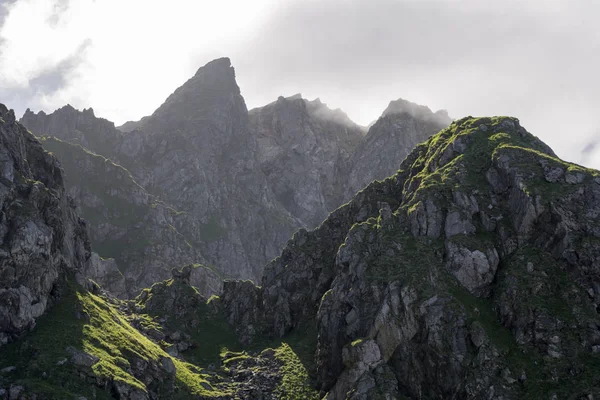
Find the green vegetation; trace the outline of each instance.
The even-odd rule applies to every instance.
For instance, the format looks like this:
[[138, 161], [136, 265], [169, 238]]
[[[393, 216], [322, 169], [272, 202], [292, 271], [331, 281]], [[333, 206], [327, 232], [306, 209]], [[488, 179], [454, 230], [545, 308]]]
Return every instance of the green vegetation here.
[[[316, 349], [317, 333], [314, 321], [302, 325], [284, 338], [273, 340], [266, 337], [260, 338], [248, 346], [242, 346], [238, 341], [231, 326], [226, 322], [219, 310], [219, 298], [214, 296], [206, 302], [194, 288], [181, 280], [172, 279], [167, 281], [155, 284], [152, 288], [144, 290], [136, 300], [149, 321], [160, 319], [165, 332], [178, 332], [189, 335], [189, 341], [193, 346], [182, 353], [186, 360], [198, 366], [208, 366], [219, 367], [217, 374], [226, 371], [234, 365], [249, 363], [251, 369], [260, 368], [250, 361], [267, 349], [273, 349], [276, 358], [279, 362], [279, 374], [281, 378], [276, 390], [278, 399], [307, 399], [318, 398], [318, 392], [311, 388], [311, 374], [315, 372], [314, 354]], [[224, 386], [229, 391], [235, 391], [238, 384], [234, 382]]]
[[164, 327], [171, 332], [183, 332], [191, 335], [191, 342], [197, 345], [186, 352], [186, 358], [196, 364], [204, 366], [216, 363], [220, 360], [223, 353], [229, 351], [240, 351], [244, 349], [238, 342], [232, 329], [219, 312], [198, 293], [196, 289], [189, 285], [173, 279], [167, 281], [154, 284], [151, 289], [147, 289], [136, 299], [143, 311], [153, 318], [165, 318]]
[[538, 314], [543, 313], [560, 319], [564, 322], [571, 324], [577, 321], [588, 321], [592, 323], [597, 319], [597, 315], [590, 302], [583, 299], [580, 295], [583, 291], [569, 277], [565, 268], [548, 253], [531, 246], [524, 246], [515, 252], [500, 268], [497, 279], [499, 288], [503, 290], [510, 288], [512, 292], [516, 292], [522, 300], [517, 305], [522, 313], [534, 312]]
[[352, 229], [363, 229], [366, 237], [372, 234], [377, 235], [377, 248], [371, 248], [367, 262], [366, 278], [374, 282], [389, 282], [398, 280], [405, 284], [409, 284], [419, 289], [423, 296], [432, 293], [437, 267], [442, 264], [443, 246], [443, 241], [439, 239], [434, 239], [427, 237], [416, 237], [399, 226], [388, 226], [382, 227], [378, 219], [372, 218], [363, 223], [355, 225]]
[[[157, 381], [149, 388], [137, 377], [132, 374], [133, 364], [136, 360], [159, 364], [162, 359], [171, 359], [175, 365], [174, 388], [176, 393], [197, 394], [208, 397], [220, 396], [227, 393], [213, 389], [198, 369], [171, 357], [162, 349], [131, 326], [126, 317], [119, 312], [118, 305], [108, 302], [103, 298], [87, 292], [69, 283], [61, 300], [51, 311], [39, 319], [36, 328], [21, 340], [0, 349], [0, 368], [11, 366], [17, 367], [11, 377], [14, 382], [35, 390], [40, 395], [49, 398], [73, 398], [81, 395], [92, 398], [112, 398], [108, 393], [80, 378], [80, 370], [102, 383], [118, 382], [143, 391], [152, 390], [156, 393], [166, 395], [170, 387]], [[68, 360], [74, 352], [84, 352], [95, 358], [92, 367], [77, 366]], [[143, 376], [150, 371], [139, 371]]]
[[[548, 200], [576, 191], [576, 186], [563, 183], [550, 183], [545, 180], [543, 167], [539, 161], [546, 162], [551, 166], [559, 167], [570, 173], [580, 172], [586, 174], [586, 179], [599, 175], [597, 171], [587, 169], [574, 164], [564, 162], [548, 153], [549, 149], [535, 136], [521, 131], [517, 132], [512, 124], [516, 123], [516, 119], [505, 117], [479, 118], [468, 117], [457, 121], [417, 147], [415, 160], [410, 167], [411, 176], [405, 187], [408, 191], [404, 207], [408, 209], [423, 198], [430, 198], [443, 207], [450, 198], [453, 190], [459, 189], [463, 192], [468, 193], [488, 187], [485, 175], [496, 158], [506, 155], [510, 161], [510, 166], [529, 173], [524, 177], [526, 185], [525, 189], [541, 195]], [[453, 148], [461, 149], [454, 154]]]
[[276, 358], [280, 360], [283, 364], [280, 370], [282, 378], [280, 383], [274, 393], [278, 399], [287, 400], [306, 399], [304, 400], [319, 399], [318, 392], [309, 385], [309, 377], [307, 369], [303, 364], [294, 350], [286, 343], [284, 343], [275, 350]]

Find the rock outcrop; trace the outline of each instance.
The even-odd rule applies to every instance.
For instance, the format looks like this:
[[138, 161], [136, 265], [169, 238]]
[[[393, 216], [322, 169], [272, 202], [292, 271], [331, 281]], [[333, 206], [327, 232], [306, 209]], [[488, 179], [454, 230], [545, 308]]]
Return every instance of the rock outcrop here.
[[315, 231], [299, 231], [276, 260], [266, 268], [261, 287], [254, 288], [255, 295], [236, 299], [235, 292], [248, 292], [247, 283], [230, 283], [224, 287], [224, 312], [240, 330], [249, 324], [256, 328], [255, 340], [266, 335], [286, 338], [317, 320], [316, 372], [317, 386], [328, 399], [413, 398], [591, 398], [599, 395], [600, 335], [600, 280], [599, 259], [600, 173], [561, 161], [545, 144], [522, 128], [515, 118], [467, 118], [459, 120], [411, 152], [394, 176], [368, 186], [346, 205], [337, 210]]
[[85, 222], [76, 215], [74, 202], [68, 197], [63, 184], [63, 176], [57, 159], [44, 150], [35, 137], [16, 121], [13, 111], [0, 104], [0, 202], [2, 206], [0, 216], [0, 347], [34, 327], [37, 319], [51, 306], [60, 294], [60, 285], [67, 275], [80, 277], [91, 254]]

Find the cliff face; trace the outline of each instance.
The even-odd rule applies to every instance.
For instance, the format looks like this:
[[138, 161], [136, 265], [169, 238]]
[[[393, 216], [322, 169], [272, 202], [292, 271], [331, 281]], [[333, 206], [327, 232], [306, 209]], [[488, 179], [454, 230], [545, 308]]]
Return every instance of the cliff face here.
[[74, 203], [68, 197], [63, 186], [63, 177], [58, 161], [44, 150], [38, 141], [24, 128], [16, 122], [13, 111], [0, 104], [0, 202], [2, 206], [0, 222], [0, 347], [34, 327], [37, 319], [52, 305], [60, 294], [60, 286], [67, 275], [73, 276], [80, 275], [90, 256], [90, 246], [86, 231], [86, 223], [76, 215]]
[[[115, 259], [105, 262], [96, 256], [86, 269], [86, 275], [116, 296], [123, 297], [134, 297], [143, 289], [169, 276], [172, 266], [206, 262], [200, 253], [191, 246], [190, 242], [175, 226], [186, 229], [187, 215], [168, 206], [137, 184], [129, 172], [124, 168], [101, 156], [93, 154], [79, 145], [74, 145], [52, 137], [45, 137], [40, 140], [44, 148], [58, 157], [65, 172], [65, 183], [68, 193], [78, 206], [82, 217], [87, 220], [92, 247], [101, 257]], [[197, 284], [206, 290], [202, 294], [209, 296], [220, 291], [222, 278], [208, 268], [198, 266], [206, 282]]]
[[184, 233], [200, 251], [203, 256], [226, 276], [259, 280], [264, 263], [276, 255], [292, 232], [300, 226], [300, 222], [282, 207], [271, 190], [257, 160], [257, 139], [248, 131], [248, 112], [235, 80], [235, 75], [229, 59], [218, 59], [199, 69], [196, 75], [179, 88], [137, 129], [126, 135], [121, 147], [121, 160], [141, 185], [181, 211], [186, 212], [192, 228]]
[[52, 136], [67, 142], [80, 145], [98, 154], [101, 154], [109, 158], [113, 158], [122, 136], [121, 132], [116, 129], [113, 123], [105, 119], [96, 117], [92, 108], [81, 111], [74, 109], [71, 105], [67, 105], [50, 114], [41, 111], [36, 114], [28, 108], [19, 122], [32, 132], [37, 136]]
[[447, 127], [452, 121], [444, 111], [432, 112], [428, 107], [415, 104], [402, 99], [399, 99], [391, 102], [381, 116], [370, 128], [365, 138], [357, 147], [348, 163], [348, 169], [345, 173], [344, 202], [350, 199], [358, 191], [374, 180], [381, 180], [395, 173], [406, 156], [420, 143], [424, 142], [432, 135]]
[[330, 399], [370, 399], [379, 395], [394, 398], [549, 398], [598, 396], [600, 357], [600, 281], [599, 258], [600, 173], [560, 161], [547, 146], [523, 129], [515, 118], [466, 118], [459, 120], [412, 151], [394, 176], [363, 189], [351, 202], [334, 212], [317, 230], [297, 232], [279, 257], [266, 268], [261, 288], [249, 289], [245, 283], [227, 283], [222, 299], [224, 311], [246, 344], [267, 334], [282, 337], [303, 330], [316, 319], [318, 341], [315, 352], [317, 386]]
[[[352, 197], [355, 192], [372, 181], [393, 174], [412, 147], [449, 123], [448, 118], [427, 108], [400, 100], [393, 102], [367, 134], [340, 110], [332, 110], [318, 100], [308, 101], [296, 95], [248, 112], [228, 58], [210, 62], [178, 89], [151, 115], [117, 129], [111, 122], [95, 117], [91, 109], [80, 112], [67, 105], [51, 114], [26, 112], [21, 121], [35, 134], [53, 136], [65, 142], [78, 145], [113, 161], [103, 164], [89, 152], [75, 151], [73, 160], [70, 151], [62, 151], [59, 156], [67, 173], [69, 189], [82, 209], [83, 216], [90, 221], [94, 249], [102, 258], [114, 257], [119, 267], [134, 285], [127, 286], [137, 289], [168, 277], [168, 266], [207, 262], [225, 277], [260, 280], [264, 265], [277, 255], [291, 234], [300, 227], [313, 228], [320, 224], [330, 212]], [[112, 185], [113, 173], [128, 182], [128, 195]], [[139, 236], [152, 245], [140, 245]], [[151, 204], [165, 205], [148, 211]], [[187, 245], [178, 239], [178, 234], [186, 239]], [[185, 214], [172, 214], [170, 208]], [[48, 139], [47, 146], [58, 143]], [[95, 277], [106, 285], [109, 281]], [[125, 241], [126, 231], [132, 238]], [[137, 226], [141, 218], [144, 227]]]
[[257, 137], [258, 144], [257, 148], [260, 166], [279, 202], [293, 215], [299, 219], [304, 227], [315, 227], [333, 210], [342, 204], [342, 189], [345, 179], [346, 165], [352, 153], [363, 137], [362, 128], [355, 124], [339, 110], [332, 110], [318, 100], [308, 101], [297, 95], [287, 98], [281, 97], [274, 103], [250, 111], [251, 132]]

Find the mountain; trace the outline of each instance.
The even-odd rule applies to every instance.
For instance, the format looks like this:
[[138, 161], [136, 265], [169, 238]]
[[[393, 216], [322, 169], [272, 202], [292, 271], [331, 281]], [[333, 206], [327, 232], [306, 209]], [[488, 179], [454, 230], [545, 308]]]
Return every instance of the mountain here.
[[365, 138], [356, 148], [349, 163], [349, 169], [346, 173], [346, 185], [343, 198], [344, 202], [351, 198], [358, 191], [374, 180], [381, 180], [395, 173], [403, 160], [418, 144], [424, 142], [431, 136], [449, 125], [451, 121], [446, 112], [441, 110], [434, 114], [428, 107], [418, 105], [402, 99], [390, 102], [380, 118], [371, 125]]
[[[199, 69], [195, 76], [179, 88], [150, 116], [143, 118], [135, 129], [125, 134], [103, 119], [90, 120], [80, 112], [72, 113], [68, 106], [50, 115], [26, 113], [21, 122], [39, 136], [53, 136], [70, 143], [81, 144], [90, 151], [109, 159], [105, 167], [117, 164], [133, 177], [127, 183], [134, 191], [122, 202], [104, 202], [94, 217], [90, 208], [85, 216], [95, 222], [103, 221], [108, 214], [125, 216], [131, 220], [120, 218], [120, 224], [132, 224], [139, 216], [131, 211], [138, 208], [137, 192], [143, 190], [165, 205], [164, 209], [172, 208], [186, 215], [176, 221], [147, 225], [147, 236], [160, 237], [166, 225], [173, 225], [194, 250], [195, 256], [184, 260], [173, 259], [172, 254], [185, 254], [189, 252], [153, 252], [151, 257], [157, 264], [174, 266], [192, 262], [210, 263], [219, 274], [227, 277], [259, 280], [264, 264], [279, 253], [287, 238], [302, 224], [278, 202], [257, 162], [257, 138], [249, 133], [248, 112], [239, 91], [229, 59], [218, 59]], [[106, 183], [111, 181], [113, 173], [123, 169], [97, 168], [93, 171], [80, 170], [78, 164], [99, 165], [97, 160], [63, 161], [68, 176], [81, 176], [77, 183], [84, 192], [96, 192], [96, 196], [102, 197], [97, 189], [110, 187], [103, 184], [87, 188], [91, 183], [90, 176], [80, 174], [104, 174], [100, 179]], [[151, 271], [146, 279], [168, 279], [168, 269], [153, 270], [152, 264], [137, 262], [141, 257], [129, 258], [120, 269], [130, 269]], [[102, 257], [114, 257], [121, 262], [126, 256], [119, 257], [120, 249], [93, 246]], [[111, 144], [110, 148], [90, 138], [106, 137]], [[79, 152], [77, 156], [93, 158], [93, 154]], [[73, 140], [83, 135], [88, 140]], [[70, 152], [62, 152], [63, 157], [70, 157]], [[140, 284], [149, 285], [150, 281], [143, 280]], [[132, 233], [137, 228], [126, 226]], [[112, 193], [106, 193], [104, 197], [114, 197]], [[147, 207], [153, 200], [144, 200]], [[106, 236], [107, 230], [96, 236]]]
[[[117, 267], [107, 271], [103, 268], [96, 268], [94, 273], [88, 271], [86, 275], [118, 297], [134, 297], [143, 289], [169, 276], [173, 266], [206, 262], [200, 253], [192, 247], [189, 240], [178, 229], [186, 231], [192, 230], [187, 225], [187, 215], [165, 204], [138, 185], [126, 169], [99, 155], [94, 154], [79, 145], [74, 145], [52, 137], [44, 137], [40, 139], [44, 148], [56, 156], [65, 172], [65, 184], [68, 194], [75, 200], [81, 216], [87, 220], [92, 248], [104, 258], [114, 258]], [[203, 294], [208, 296], [220, 292], [222, 278], [213, 270], [200, 265], [194, 275], [194, 284], [201, 289]]]
[[468, 117], [455, 122], [411, 152], [395, 175], [369, 185], [316, 229], [297, 232], [280, 255], [266, 268], [260, 288], [241, 282], [227, 283], [221, 300], [225, 314], [244, 344], [268, 336], [287, 338], [302, 332], [313, 337], [316, 386], [327, 399], [418, 398], [516, 399], [521, 398], [591, 398], [599, 395], [600, 337], [600, 279], [599, 260], [600, 172], [560, 161], [548, 146], [522, 128], [516, 119], [507, 117], [479, 118]]
[[[38, 136], [56, 137], [64, 142], [81, 145], [88, 152], [76, 151], [78, 160], [67, 160], [71, 152], [63, 151], [59, 156], [68, 177], [78, 178], [76, 184], [67, 183], [77, 202], [82, 202], [82, 214], [90, 221], [93, 249], [104, 258], [114, 257], [118, 267], [129, 279], [131, 291], [169, 277], [170, 266], [197, 263], [210, 265], [223, 277], [260, 280], [263, 266], [278, 254], [291, 234], [300, 227], [311, 229], [317, 226], [333, 211], [374, 179], [380, 179], [395, 172], [403, 159], [414, 146], [451, 122], [444, 114], [402, 100], [394, 101], [367, 134], [340, 110], [332, 110], [319, 100], [308, 101], [299, 95], [283, 98], [248, 113], [229, 59], [223, 58], [208, 63], [178, 89], [151, 115], [116, 129], [112, 122], [95, 117], [91, 108], [80, 112], [67, 105], [51, 114], [26, 112], [20, 121]], [[110, 185], [113, 173], [124, 177], [132, 194], [118, 195], [119, 201], [95, 201], [102, 198], [113, 198], [116, 189]], [[172, 239], [159, 245], [169, 250], [145, 252], [142, 242], [155, 243], [169, 225], [175, 228]], [[140, 202], [163, 204], [159, 209], [141, 214], [157, 217], [144, 218], [144, 235], [135, 225]], [[120, 227], [104, 225], [104, 219], [118, 216]], [[121, 246], [103, 245], [107, 237]], [[133, 240], [122, 241], [126, 231], [132, 233]], [[192, 254], [177, 237], [183, 238], [193, 250]], [[77, 196], [78, 190], [95, 196]], [[184, 213], [185, 217], [176, 219], [177, 213]], [[95, 160], [92, 153], [103, 156]], [[111, 161], [102, 165], [103, 157]], [[92, 186], [98, 179], [104, 183]], [[120, 166], [112, 171], [110, 165]]]
[[229, 59], [223, 58], [211, 62], [198, 70], [196, 74], [173, 93], [140, 127], [126, 135], [120, 146], [121, 153], [119, 160], [132, 174], [142, 186], [179, 210], [185, 212], [193, 227], [192, 232], [183, 232], [206, 259], [226, 276], [236, 278], [249, 278], [259, 281], [264, 263], [277, 255], [287, 239], [301, 224], [277, 200], [259, 166], [257, 159], [257, 139], [248, 130], [248, 112], [235, 79], [235, 74]]
[[[260, 287], [249, 281], [225, 281], [222, 295], [205, 298], [192, 286], [192, 266], [171, 270], [172, 278], [146, 289], [134, 300], [116, 300], [80, 276], [90, 255], [83, 223], [68, 204], [58, 164], [5, 108], [0, 108], [4, 171], [19, 170], [28, 174], [25, 183], [5, 181], [11, 196], [18, 196], [17, 207], [6, 216], [27, 226], [42, 226], [42, 214], [53, 227], [80, 225], [80, 233], [52, 235], [60, 242], [48, 245], [42, 259], [60, 259], [62, 266], [52, 272], [58, 284], [49, 293], [51, 308], [36, 321], [34, 330], [19, 338], [26, 328], [7, 336], [19, 312], [13, 308], [3, 315], [2, 333], [13, 342], [0, 345], [0, 396], [22, 399], [85, 398], [154, 399], [162, 398], [263, 399], [295, 398], [312, 399], [434, 398], [503, 399], [593, 398], [600, 395], [600, 239], [600, 172], [562, 161], [544, 143], [521, 127], [517, 119], [508, 117], [462, 118], [413, 149], [393, 176], [373, 182], [332, 213], [315, 230], [299, 230], [264, 271]], [[24, 257], [23, 247], [50, 242], [26, 239], [8, 253], [12, 263], [0, 265], [2, 277], [49, 263]], [[14, 292], [37, 286], [39, 272], [10, 282]], [[38, 202], [40, 193], [66, 203], [66, 207], [45, 212], [46, 202]], [[28, 299], [4, 304], [29, 307]], [[5, 241], [19, 230], [11, 227]]]
[[299, 94], [288, 98], [281, 97], [275, 102], [263, 107], [250, 110], [250, 130], [256, 135], [258, 143], [258, 157], [261, 169], [266, 176], [270, 187], [281, 204], [293, 215], [301, 221], [303, 227], [315, 227], [333, 210], [341, 204], [342, 187], [347, 163], [352, 153], [364, 136], [362, 128], [355, 124], [340, 110], [331, 110], [318, 99], [311, 101], [305, 100]]

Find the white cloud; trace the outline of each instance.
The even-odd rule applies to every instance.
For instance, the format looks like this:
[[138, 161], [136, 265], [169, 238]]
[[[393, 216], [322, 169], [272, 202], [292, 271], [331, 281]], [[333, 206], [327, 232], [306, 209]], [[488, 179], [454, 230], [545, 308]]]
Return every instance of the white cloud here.
[[436, 108], [446, 108], [454, 118], [466, 115], [513, 115], [520, 118], [524, 126], [550, 144], [560, 156], [600, 167], [600, 153], [585, 159], [580, 150], [598, 135], [600, 33], [593, 18], [600, 13], [600, 3], [594, 0], [548, 0], [541, 6], [538, 0], [507, 0], [499, 2], [475, 0], [221, 0], [217, 1], [91, 0], [18, 0], [5, 6], [9, 10], [0, 29], [0, 101], [22, 113], [25, 107], [50, 111], [67, 103], [79, 108], [93, 106], [97, 114], [119, 123], [150, 114], [172, 91], [195, 73], [196, 69], [215, 57], [230, 56], [237, 71], [238, 81], [249, 107], [261, 106], [281, 96], [301, 92], [307, 98], [319, 97], [333, 108], [340, 107], [359, 123], [367, 124], [377, 117], [392, 99], [400, 97]]
[[152, 111], [178, 86], [192, 75], [197, 68], [214, 57], [221, 56], [264, 16], [269, 0], [248, 2], [239, 0], [197, 1], [172, 0], [165, 2], [142, 0], [84, 0], [70, 1], [57, 16], [56, 12], [66, 0], [20, 0], [8, 6], [8, 14], [0, 32], [0, 91], [29, 88], [31, 80], [77, 54], [79, 63], [67, 72], [66, 85], [51, 93], [36, 93], [37, 97], [28, 100], [32, 109], [37, 107], [50, 111], [67, 103], [79, 108], [93, 106], [98, 114], [118, 122], [140, 117]]

